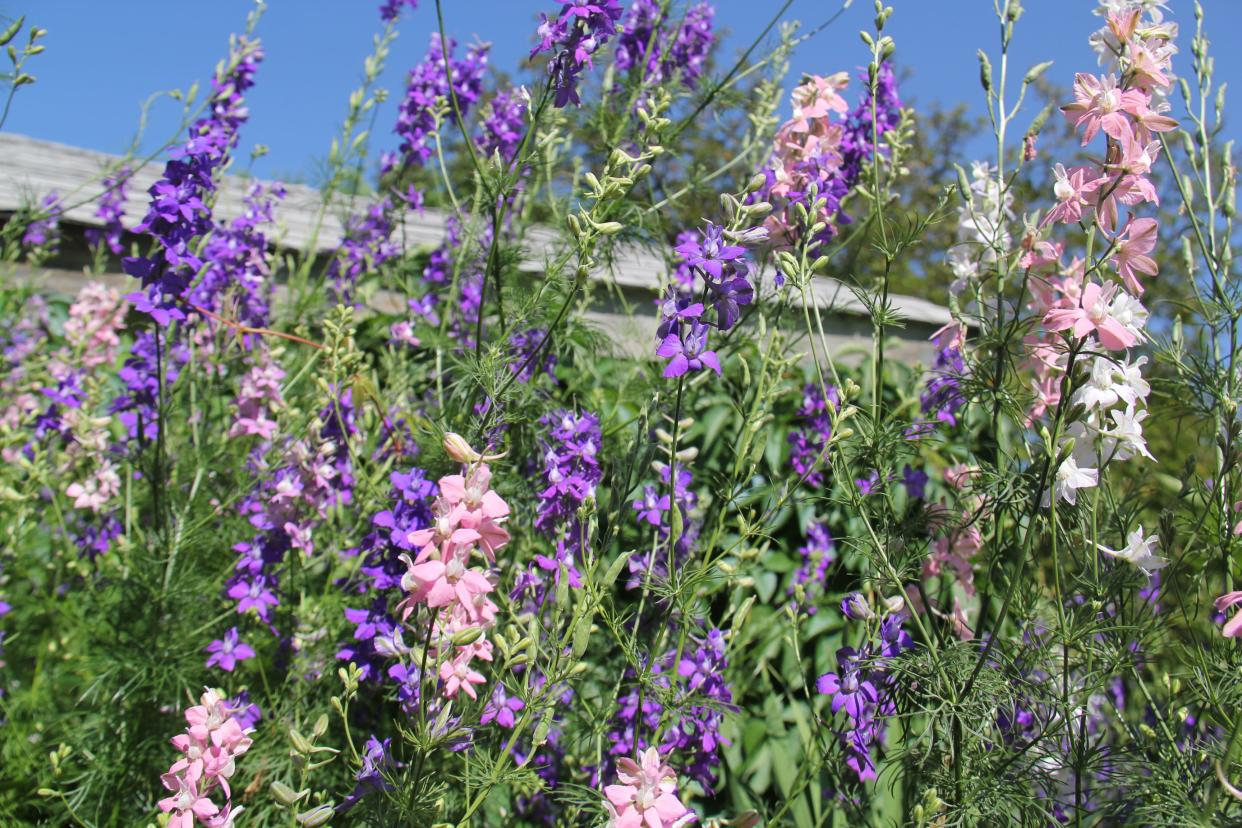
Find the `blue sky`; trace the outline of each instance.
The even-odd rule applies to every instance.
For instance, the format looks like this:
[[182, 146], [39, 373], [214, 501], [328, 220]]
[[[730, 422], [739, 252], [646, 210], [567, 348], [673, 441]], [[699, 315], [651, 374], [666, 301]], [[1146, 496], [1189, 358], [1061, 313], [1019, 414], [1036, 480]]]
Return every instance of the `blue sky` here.
[[[226, 49], [229, 33], [241, 29], [251, 4], [246, 0], [121, 0], [0, 0], [0, 15], [27, 14], [30, 22], [48, 28], [47, 50], [30, 65], [39, 83], [20, 92], [5, 131], [113, 152], [122, 151], [135, 132], [141, 102], [153, 93], [207, 79]], [[309, 178], [335, 132], [379, 25], [375, 10], [380, 0], [272, 0], [258, 30], [268, 54], [249, 97], [252, 119], [243, 131], [244, 145], [264, 144], [271, 150], [253, 169], [263, 177]], [[888, 0], [895, 9], [888, 30], [897, 42], [896, 61], [913, 72], [902, 93], [917, 103], [965, 101], [978, 111], [982, 102], [975, 51], [981, 46], [995, 56], [1000, 45], [991, 0]], [[1096, 61], [1085, 39], [1099, 24], [1091, 0], [1028, 0], [1012, 50], [1015, 81], [1034, 62], [1054, 60], [1047, 76], [1067, 84], [1076, 70], [1092, 70]], [[558, 8], [552, 0], [445, 0], [446, 29], [461, 42], [477, 37], [493, 43], [492, 66], [512, 70], [526, 53], [539, 11]], [[871, 26], [872, 0], [856, 0], [840, 19], [797, 51], [790, 74], [853, 70], [867, 59], [857, 31]], [[422, 0], [419, 11], [405, 17], [382, 82], [392, 96], [377, 120], [377, 150], [394, 146], [391, 125], [406, 69], [421, 59], [435, 25], [434, 0]], [[1242, 0], [1204, 0], [1210, 35], [1215, 34], [1217, 77], [1242, 91], [1242, 54], [1226, 42], [1226, 33], [1242, 31]], [[776, 0], [717, 0], [717, 28], [728, 30], [723, 56], [730, 58], [743, 49], [782, 4]], [[812, 28], [839, 9], [838, 0], [795, 0], [786, 16]], [[176, 122], [177, 106], [164, 100], [153, 109], [146, 145], [151, 146], [170, 134]], [[1189, 0], [1171, 0], [1172, 15], [1183, 25], [1179, 73], [1189, 72], [1189, 40], [1194, 23]], [[986, 139], [964, 147], [962, 160], [987, 151]]]

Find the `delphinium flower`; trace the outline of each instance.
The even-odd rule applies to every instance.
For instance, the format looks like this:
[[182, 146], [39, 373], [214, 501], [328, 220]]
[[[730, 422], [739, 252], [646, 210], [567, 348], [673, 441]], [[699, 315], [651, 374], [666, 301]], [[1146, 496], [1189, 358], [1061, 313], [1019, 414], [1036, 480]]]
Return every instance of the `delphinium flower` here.
[[[269, 322], [269, 308], [272, 283], [268, 249], [269, 241], [260, 226], [274, 223], [274, 204], [286, 196], [284, 186], [277, 184], [267, 187], [253, 183], [245, 196], [243, 213], [229, 222], [216, 225], [201, 255], [206, 265], [199, 280], [190, 291], [189, 298], [194, 305], [219, 313], [226, 310], [225, 303], [228, 299], [227, 316], [252, 327], [266, 327]], [[246, 334], [241, 339], [248, 347], [252, 345], [251, 335]]]
[[982, 269], [993, 265], [1012, 248], [1012, 237], [1009, 227], [1016, 217], [1013, 209], [1014, 197], [1010, 189], [1003, 186], [987, 161], [974, 161], [971, 166], [969, 189], [962, 192], [962, 200], [958, 207], [957, 243], [949, 249], [947, 258], [956, 280], [950, 285], [951, 303], [965, 303], [958, 306], [959, 311], [975, 310], [973, 297]]
[[593, 67], [592, 57], [617, 33], [619, 21], [624, 11], [618, 0], [557, 0], [562, 7], [558, 15], [551, 19], [544, 13], [537, 31], [539, 41], [530, 54], [531, 58], [543, 52], [553, 53], [547, 67], [555, 93], [554, 106], [560, 107], [581, 102], [577, 89], [584, 67]]
[[911, 435], [923, 434], [935, 423], [943, 423], [952, 426], [958, 425], [958, 413], [967, 401], [962, 389], [962, 384], [967, 372], [964, 356], [966, 326], [956, 322], [952, 322], [938, 330], [933, 338], [936, 350], [936, 358], [926, 387], [920, 398], [920, 410], [925, 420], [911, 429]]
[[647, 747], [662, 723], [666, 726], [657, 746], [663, 755], [677, 755], [685, 772], [708, 792], [712, 792], [723, 749], [728, 743], [721, 734], [725, 710], [732, 708], [732, 690], [724, 677], [727, 666], [725, 633], [711, 628], [699, 639], [689, 638], [678, 662], [675, 648], [650, 665], [652, 680], [670, 700], [668, 708], [650, 691], [642, 694], [636, 686], [620, 697], [612, 728], [607, 735], [611, 757], [622, 757]]
[[[439, 33], [432, 33], [428, 51], [424, 59], [409, 72], [405, 96], [400, 104], [395, 131], [400, 138], [399, 159], [402, 166], [423, 166], [433, 154], [434, 134], [437, 129], [438, 110], [451, 107], [451, 98], [455, 96], [462, 118], [479, 99], [490, 46], [486, 44], [471, 44], [463, 59], [453, 58], [456, 42], [449, 39], [447, 53], [450, 78], [446, 76], [446, 56]], [[447, 118], [455, 117], [450, 110]]]
[[[1060, 272], [1061, 278], [1047, 278], [1031, 290], [1030, 308], [1043, 322], [1028, 340], [1036, 399], [1028, 418], [1032, 423], [1060, 401], [1059, 385], [1070, 368], [1090, 373], [1086, 392], [1075, 395], [1069, 426], [1061, 432], [1062, 441], [1074, 439], [1073, 453], [1066, 455], [1062, 446], [1047, 447], [1061, 455], [1045, 503], [1055, 498], [1073, 504], [1080, 490], [1098, 485], [1101, 467], [1139, 455], [1149, 456], [1142, 431], [1147, 384], [1123, 352], [1143, 341], [1148, 312], [1136, 297], [1143, 292], [1142, 278], [1156, 275], [1158, 265], [1152, 257], [1158, 230], [1156, 219], [1131, 214], [1120, 224], [1119, 211], [1158, 201], [1155, 187], [1147, 176], [1161, 148], [1154, 136], [1175, 129], [1177, 122], [1166, 114], [1173, 30], [1154, 19], [1144, 22], [1142, 7], [1109, 10], [1107, 29], [1116, 43], [1121, 76], [1078, 73], [1074, 86], [1075, 101], [1061, 108], [1068, 122], [1082, 134], [1084, 147], [1100, 136], [1107, 146], [1103, 162], [1093, 161], [1064, 175], [1058, 170], [1054, 192], [1058, 206], [1049, 212], [1040, 229], [1065, 223], [1091, 222], [1103, 238], [1104, 252], [1099, 262], [1074, 261], [1062, 267], [1063, 245], [1043, 243], [1031, 229], [1023, 245], [1034, 264]], [[1111, 360], [1125, 369], [1116, 372], [1099, 360]], [[1119, 281], [1107, 279], [1110, 269]]]
[[804, 544], [798, 549], [801, 559], [801, 563], [793, 576], [792, 582], [788, 590], [789, 596], [799, 592], [803, 597], [796, 602], [808, 614], [816, 614], [815, 598], [824, 587], [828, 569], [836, 559], [836, 549], [834, 540], [825, 524], [816, 521], [807, 527]]
[[581, 562], [582, 525], [577, 512], [588, 500], [594, 498], [596, 487], [603, 477], [598, 458], [602, 442], [599, 419], [591, 413], [558, 409], [540, 419], [544, 432], [540, 442], [543, 468], [542, 486], [537, 493], [538, 509], [534, 525], [554, 547], [549, 554], [537, 554], [526, 572], [515, 585], [514, 597], [527, 596], [539, 607], [551, 592], [551, 585], [565, 576], [575, 589], [583, 586], [577, 564]]
[[94, 249], [106, 249], [114, 255], [120, 255], [123, 251], [122, 240], [125, 229], [123, 222], [126, 197], [126, 186], [133, 173], [128, 166], [123, 166], [116, 172], [104, 177], [102, 184], [104, 188], [97, 201], [96, 214], [103, 224], [102, 228], [87, 228], [85, 232], [88, 243]]
[[33, 259], [40, 260], [58, 251], [61, 236], [60, 217], [63, 212], [63, 206], [59, 195], [54, 191], [47, 194], [33, 212], [33, 219], [26, 226], [22, 238], [22, 244]]
[[476, 139], [480, 153], [486, 157], [491, 157], [495, 152], [507, 164], [513, 161], [524, 134], [524, 124], [528, 108], [528, 103], [523, 94], [515, 90], [511, 89], [498, 91], [487, 104], [486, 113]]
[[[1242, 604], [1242, 591], [1234, 591], [1225, 594], [1216, 599], [1214, 606], [1217, 612], [1223, 614], [1230, 608]], [[1242, 609], [1224, 623], [1222, 634], [1227, 637], [1242, 637]]]
[[509, 514], [509, 505], [490, 487], [491, 471], [486, 462], [466, 459], [480, 456], [462, 442], [463, 450], [454, 452], [463, 464], [462, 474], [443, 476], [438, 482], [440, 494], [433, 505], [433, 524], [408, 534], [408, 543], [417, 551], [414, 557], [404, 553], [400, 556], [407, 568], [400, 585], [406, 595], [396, 609], [404, 623], [417, 609], [426, 608], [432, 628], [429, 646], [435, 650], [441, 694], [450, 700], [460, 692], [477, 699], [476, 687], [487, 680], [474, 666], [473, 659], [492, 661], [492, 644], [484, 635], [495, 622], [497, 607], [487, 596], [495, 589], [487, 568], [470, 565], [475, 555], [494, 565], [497, 551], [507, 544], [510, 536], [503, 525]]
[[627, 564], [630, 575], [626, 585], [628, 589], [641, 588], [648, 578], [661, 579], [668, 577], [668, 542], [672, 528], [672, 509], [678, 510], [682, 531], [672, 550], [675, 565], [680, 564], [688, 554], [698, 534], [698, 526], [690, 517], [698, 502], [698, 496], [691, 488], [693, 473], [678, 464], [675, 485], [670, 486], [672, 471], [670, 465], [662, 462], [657, 464], [658, 484], [644, 486], [641, 498], [631, 503], [638, 521], [655, 528], [659, 542], [649, 553], [631, 555]]
[[[232, 794], [229, 781], [236, 772], [236, 760], [247, 752], [252, 744], [250, 733], [234, 715], [236, 711], [217, 691], [207, 690], [202, 694], [199, 705], [186, 709], [185, 716], [188, 725], [187, 730], [170, 741], [183, 754], [160, 779], [170, 795], [158, 802], [160, 810], [170, 815], [168, 828], [192, 828], [197, 823], [208, 826], [228, 827], [243, 807], [233, 807]], [[223, 805], [218, 800], [219, 794], [223, 799]]]
[[[623, 21], [623, 29], [618, 36], [617, 68], [626, 71], [642, 66], [644, 83], [657, 84], [676, 75], [688, 89], [694, 89], [705, 69], [707, 58], [714, 40], [713, 21], [715, 10], [709, 2], [698, 2], [688, 8], [680, 19], [675, 15], [662, 18], [659, 0], [635, 0]], [[662, 25], [662, 31], [653, 38], [656, 27]], [[674, 31], [669, 23], [679, 23]]]
[[159, 180], [148, 190], [152, 197], [147, 213], [133, 231], [152, 236], [156, 246], [148, 257], [129, 257], [122, 260], [125, 272], [141, 280], [146, 293], [130, 294], [138, 310], [150, 314], [158, 325], [167, 326], [172, 320], [185, 318], [185, 313], [178, 303], [203, 263], [194, 242], [212, 230], [211, 213], [207, 203], [216, 186], [215, 178], [226, 165], [238, 141], [238, 131], [249, 115], [243, 96], [254, 84], [254, 75], [263, 54], [258, 42], [238, 37], [233, 52], [213, 82], [209, 113], [191, 126], [189, 140], [174, 152]]
[[418, 4], [418, 0], [385, 0], [379, 8], [379, 15], [381, 20], [386, 23], [392, 23], [398, 20], [403, 11], [403, 7], [407, 7], [411, 11], [417, 10]]
[[822, 488], [825, 482], [825, 451], [831, 436], [831, 419], [828, 406], [836, 407], [839, 403], [836, 387], [826, 385], [826, 390], [813, 381], [804, 385], [802, 402], [798, 412], [797, 427], [792, 430], [787, 439], [791, 446], [790, 462], [795, 471], [807, 486], [814, 490]]
[[[846, 183], [852, 188], [863, 176], [865, 164], [872, 159], [878, 147], [881, 154], [886, 150], [880, 139], [899, 125], [902, 105], [898, 92], [895, 74], [889, 60], [879, 64], [875, 80], [875, 98], [873, 102], [870, 87], [865, 86], [854, 109], [849, 114], [843, 131], [839, 150], [842, 158], [840, 172]], [[869, 81], [865, 73], [861, 78], [865, 85]]]
[[509, 369], [516, 374], [519, 382], [527, 383], [540, 374], [547, 375], [555, 384], [556, 380], [554, 370], [557, 363], [557, 356], [553, 350], [545, 346], [546, 332], [543, 328], [531, 328], [514, 331], [510, 336], [508, 341], [511, 352], [509, 359]]
[[391, 754], [391, 738], [381, 740], [371, 734], [364, 746], [361, 766], [355, 774], [356, 786], [335, 809], [338, 814], [346, 813], [365, 797], [373, 793], [390, 790], [392, 786], [384, 777], [384, 772], [394, 764]]
[[[672, 286], [662, 304], [657, 336], [660, 340], [655, 354], [668, 360], [664, 373], [664, 377], [678, 377], [707, 368], [721, 374], [720, 358], [709, 347], [709, 331], [713, 328], [723, 332], [731, 329], [739, 320], [740, 308], [754, 302], [754, 288], [750, 280], [750, 268], [744, 245], [728, 244], [725, 229], [708, 221], [698, 236], [679, 236], [680, 242], [675, 251], [679, 259], [679, 272], [683, 266], [693, 288], [701, 291], [703, 302], [692, 301], [689, 295]], [[746, 238], [745, 233], [729, 235]]]
[[256, 654], [252, 647], [240, 640], [239, 634], [236, 627], [231, 627], [222, 638], [210, 642], [205, 649], [210, 655], [206, 662], [207, 669], [217, 665], [222, 670], [230, 673], [235, 669], [238, 662], [254, 658]]
[[[398, 556], [414, 549], [409, 537], [415, 532], [429, 527], [434, 523], [430, 505], [439, 491], [420, 468], [412, 468], [407, 472], [391, 472], [390, 507], [372, 516], [372, 530], [364, 539], [359, 550], [350, 550], [349, 555], [363, 554], [359, 572], [364, 580], [344, 585], [346, 590], [354, 595], [371, 597], [370, 607], [345, 609], [345, 618], [355, 626], [353, 640], [340, 647], [336, 658], [357, 664], [365, 680], [379, 682], [387, 675], [401, 686], [409, 676], [403, 665], [392, 665], [393, 660], [409, 652], [389, 596], [400, 584], [407, 567]], [[391, 672], [400, 666], [396, 676]]]
[[625, 756], [617, 761], [617, 783], [604, 787], [604, 805], [609, 817], [608, 828], [680, 828], [693, 822], [697, 816], [678, 799], [677, 773], [662, 761], [659, 751], [653, 746], [642, 753], [638, 762]]
[[329, 264], [328, 277], [331, 281], [333, 294], [341, 302], [348, 303], [352, 301], [354, 288], [363, 274], [376, 271], [383, 264], [400, 253], [398, 246], [391, 238], [394, 229], [392, 200], [386, 197], [367, 207], [359, 214], [351, 216], [346, 220], [343, 237]]
[[841, 718], [843, 725], [838, 734], [846, 754], [846, 762], [862, 783], [877, 778], [871, 747], [883, 740], [885, 720], [896, 713], [891, 689], [892, 675], [885, 664], [913, 647], [913, 642], [902, 626], [903, 613], [888, 614], [880, 624], [878, 651], [872, 651], [870, 643], [858, 649], [843, 646], [836, 654], [838, 670], [818, 677], [817, 688], [820, 693], [832, 697], [830, 708], [834, 714], [844, 714]]

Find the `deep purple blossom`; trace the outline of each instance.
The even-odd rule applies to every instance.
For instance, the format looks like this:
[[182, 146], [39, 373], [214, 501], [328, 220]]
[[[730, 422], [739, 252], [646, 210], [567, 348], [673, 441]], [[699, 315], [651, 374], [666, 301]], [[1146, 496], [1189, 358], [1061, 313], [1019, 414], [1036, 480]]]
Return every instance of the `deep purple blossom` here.
[[[229, 222], [216, 225], [203, 251], [203, 259], [206, 264], [201, 278], [190, 290], [189, 297], [193, 304], [217, 312], [224, 309], [226, 297], [232, 318], [254, 327], [266, 327], [270, 320], [270, 298], [273, 285], [269, 260], [268, 239], [259, 227], [275, 223], [274, 211], [275, 201], [285, 198], [286, 190], [278, 183], [267, 188], [255, 183], [250, 187], [244, 200], [244, 212]], [[255, 343], [252, 336], [244, 335], [241, 340], [250, 348]]]
[[966, 371], [962, 353], [950, 345], [938, 350], [935, 363], [925, 391], [920, 398], [921, 409], [924, 416], [936, 421], [953, 426], [958, 424], [958, 411], [965, 405], [966, 399], [961, 388], [961, 383]]
[[518, 382], [527, 383], [539, 374], [543, 374], [556, 381], [554, 369], [558, 361], [555, 352], [550, 348], [545, 346], [545, 340], [549, 334], [542, 328], [531, 328], [515, 331], [508, 336], [511, 353], [508, 364], [510, 371], [516, 373]]
[[133, 231], [152, 236], [157, 248], [147, 257], [127, 257], [122, 264], [126, 273], [141, 279], [145, 293], [130, 294], [137, 310], [150, 314], [160, 326], [167, 326], [172, 320], [186, 318], [178, 302], [203, 262], [194, 248], [194, 241], [212, 229], [211, 215], [205, 201], [215, 188], [215, 177], [226, 164], [238, 141], [238, 131], [249, 115], [243, 96], [254, 84], [254, 75], [263, 54], [258, 42], [238, 37], [235, 50], [222, 71], [213, 81], [209, 112], [192, 126], [187, 142], [175, 151], [165, 167], [163, 175], [149, 190], [151, 201], [147, 213]]
[[906, 464], [903, 469], [903, 483], [909, 496], [914, 499], [923, 499], [926, 495], [926, 486], [929, 480], [928, 475], [920, 469], [915, 469]]
[[384, 771], [393, 765], [391, 754], [391, 738], [381, 740], [371, 734], [364, 746], [361, 766], [355, 775], [356, 786], [336, 808], [336, 812], [342, 814], [348, 812], [363, 798], [372, 793], [388, 790], [392, 787], [384, 777]]
[[222, 639], [218, 639], [209, 643], [204, 651], [211, 654], [206, 663], [206, 667], [211, 669], [214, 665], [227, 672], [233, 672], [238, 662], [247, 660], [255, 657], [256, 653], [249, 645], [241, 641], [236, 627], [232, 627], [224, 635]]
[[35, 249], [42, 253], [48, 254], [57, 252], [61, 236], [59, 222], [63, 209], [60, 196], [52, 190], [41, 201], [39, 207], [34, 213], [34, 219], [27, 224], [22, 239], [22, 245], [29, 249]]
[[[851, 188], [861, 178], [864, 164], [872, 159], [877, 144], [883, 154], [886, 150], [879, 138], [896, 128], [900, 122], [901, 101], [898, 94], [896, 79], [890, 61], [884, 61], [879, 67], [876, 77], [874, 108], [869, 85], [866, 84], [855, 108], [848, 117], [843, 133], [840, 147], [841, 157], [841, 175]], [[868, 84], [868, 77], [865, 73], [859, 77]]]
[[531, 58], [542, 52], [552, 52], [548, 67], [555, 93], [554, 105], [559, 108], [571, 103], [577, 105], [581, 103], [577, 88], [583, 68], [593, 66], [592, 58], [616, 33], [623, 10], [618, 0], [557, 0], [562, 6], [560, 13], [551, 20], [545, 13], [537, 30], [539, 41], [530, 54]]
[[399, 19], [405, 6], [412, 12], [418, 9], [418, 0], [385, 0], [379, 8], [379, 14], [381, 21], [388, 23], [392, 23]]
[[476, 140], [481, 154], [486, 157], [491, 157], [495, 153], [499, 153], [501, 159], [507, 164], [514, 160], [525, 131], [524, 127], [527, 105], [521, 94], [513, 89], [497, 92], [490, 102], [478, 136]]
[[719, 375], [722, 371], [720, 362], [716, 353], [708, 348], [708, 336], [709, 326], [700, 322], [694, 321], [682, 327], [680, 333], [670, 333], [663, 339], [655, 354], [669, 360], [663, 373], [666, 378], [678, 377], [692, 371], [698, 371], [706, 367], [711, 369]]

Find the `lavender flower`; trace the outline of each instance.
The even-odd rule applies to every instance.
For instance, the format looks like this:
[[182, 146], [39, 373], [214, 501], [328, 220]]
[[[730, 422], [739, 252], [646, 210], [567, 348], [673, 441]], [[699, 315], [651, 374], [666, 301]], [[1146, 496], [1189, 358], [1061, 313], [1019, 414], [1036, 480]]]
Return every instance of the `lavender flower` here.
[[241, 641], [236, 627], [232, 627], [225, 634], [222, 639], [213, 640], [204, 650], [211, 654], [206, 663], [208, 669], [217, 666], [226, 672], [233, 672], [238, 662], [254, 658], [256, 654], [253, 648]]
[[[896, 79], [890, 62], [886, 61], [880, 64], [876, 77], [875, 102], [874, 108], [870, 89], [866, 85], [855, 108], [848, 117], [840, 144], [842, 178], [852, 188], [861, 177], [864, 164], [871, 160], [877, 143], [882, 153], [885, 149], [878, 139], [897, 127], [900, 120], [901, 101], [898, 95]], [[867, 75], [862, 75], [862, 81], [868, 82]]]
[[382, 264], [396, 256], [400, 251], [391, 238], [394, 227], [392, 219], [393, 207], [391, 200], [386, 197], [367, 207], [362, 214], [351, 216], [346, 220], [344, 237], [334, 254], [328, 269], [328, 277], [332, 282], [332, 289], [338, 301], [348, 303], [352, 301], [353, 291], [362, 275], [377, 270]]
[[515, 90], [499, 91], [491, 100], [479, 135], [475, 138], [482, 155], [489, 157], [498, 152], [501, 159], [507, 164], [513, 161], [524, 134], [524, 123], [527, 110], [527, 102]]
[[666, 579], [668, 555], [667, 543], [671, 533], [671, 509], [678, 509], [682, 530], [673, 550], [674, 565], [680, 563], [689, 552], [698, 535], [698, 526], [689, 518], [698, 501], [697, 494], [689, 488], [694, 478], [689, 470], [678, 466], [676, 482], [669, 497], [671, 466], [661, 464], [659, 468], [660, 482], [658, 486], [648, 485], [644, 487], [642, 499], [631, 502], [638, 520], [655, 527], [659, 542], [654, 550], [644, 555], [632, 555], [627, 564], [630, 574], [626, 588], [633, 589], [641, 587], [647, 579], [647, 570], [651, 568], [651, 578]]
[[[546, 374], [555, 384], [556, 380], [554, 369], [557, 363], [557, 356], [549, 347], [543, 347], [547, 334], [541, 327], [512, 332], [509, 338], [509, 345], [513, 352], [509, 362], [509, 370], [516, 373], [519, 382], [528, 383], [539, 373]], [[542, 348], [538, 356], [534, 356], [536, 349]]]
[[418, 6], [418, 0], [386, 0], [379, 8], [379, 14], [381, 21], [388, 23], [392, 23], [399, 19], [404, 7], [408, 7], [411, 12], [416, 11]]
[[344, 814], [354, 807], [361, 799], [370, 794], [381, 791], [390, 790], [391, 786], [382, 773], [394, 763], [391, 757], [391, 738], [380, 740], [372, 734], [366, 742], [362, 756], [362, 765], [355, 774], [356, 786], [335, 809], [338, 814]]
[[707, 2], [696, 3], [687, 10], [676, 31], [653, 35], [656, 28], [667, 21], [661, 19], [659, 0], [635, 0], [624, 22], [624, 27], [618, 38], [617, 67], [624, 71], [642, 66], [645, 84], [658, 84], [671, 77], [678, 76], [687, 88], [694, 89], [705, 68], [707, 57], [714, 41], [713, 24], [715, 9]]
[[555, 93], [554, 105], [559, 108], [571, 103], [577, 105], [581, 103], [577, 88], [583, 68], [593, 66], [592, 56], [616, 34], [618, 23], [624, 11], [617, 0], [557, 0], [563, 7], [555, 19], [549, 19], [545, 13], [537, 32], [540, 41], [530, 53], [531, 57], [543, 52], [550, 52], [554, 55], [547, 65]]
[[85, 231], [87, 240], [92, 248], [106, 247], [113, 255], [119, 255], [123, 252], [122, 239], [125, 228], [123, 224], [124, 210], [126, 199], [126, 185], [133, 172], [127, 166], [102, 179], [104, 189], [99, 198], [95, 214], [103, 223], [103, 228], [89, 228]]
[[59, 222], [63, 209], [59, 195], [53, 190], [41, 200], [39, 208], [34, 214], [34, 219], [27, 224], [22, 239], [22, 245], [34, 252], [37, 257], [53, 254], [58, 250], [61, 236]]
[[829, 567], [836, 559], [835, 543], [826, 525], [818, 522], [810, 525], [806, 532], [806, 541], [798, 550], [802, 558], [802, 563], [795, 572], [788, 593], [793, 595], [797, 586], [802, 586], [807, 601], [806, 612], [813, 615], [817, 609], [813, 602], [815, 597], [823, 588]]
[[[259, 225], [273, 223], [275, 202], [285, 197], [286, 191], [279, 183], [266, 189], [258, 184], [253, 184], [244, 199], [245, 212], [227, 224], [217, 224], [203, 251], [203, 258], [207, 265], [200, 280], [190, 291], [190, 302], [213, 311], [223, 310], [226, 292], [230, 296], [237, 320], [253, 327], [266, 327], [270, 317], [271, 272], [268, 257], [268, 240]], [[245, 334], [243, 341], [247, 347], [253, 346], [253, 337]]]
[[[405, 97], [401, 102], [395, 131], [401, 139], [400, 160], [404, 166], [423, 166], [432, 155], [433, 135], [437, 128], [437, 109], [447, 105], [454, 93], [462, 118], [481, 95], [483, 76], [487, 62], [488, 44], [476, 44], [469, 46], [465, 59], [452, 58], [457, 42], [449, 39], [447, 61], [452, 87], [446, 73], [446, 55], [439, 34], [433, 32], [428, 52], [424, 59], [409, 72]], [[395, 165], [385, 165], [384, 172], [389, 172]]]
[[920, 399], [922, 414], [931, 419], [954, 427], [958, 422], [957, 413], [965, 405], [966, 399], [961, 389], [961, 379], [967, 372], [961, 351], [951, 345], [947, 345], [938, 350], [931, 377]]

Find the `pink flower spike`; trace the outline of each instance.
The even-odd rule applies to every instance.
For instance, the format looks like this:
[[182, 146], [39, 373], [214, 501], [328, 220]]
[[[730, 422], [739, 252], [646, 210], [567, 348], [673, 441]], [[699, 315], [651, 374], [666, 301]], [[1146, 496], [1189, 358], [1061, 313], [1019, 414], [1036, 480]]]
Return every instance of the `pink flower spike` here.
[[174, 812], [168, 823], [168, 828], [193, 828], [196, 818], [205, 821], [219, 812], [218, 806], [208, 798], [200, 794], [194, 782], [182, 777], [172, 777], [165, 775], [162, 779], [166, 787], [173, 792], [173, 795], [159, 801], [158, 805], [164, 813]]
[[1063, 106], [1062, 111], [1075, 128], [1083, 128], [1082, 145], [1086, 145], [1102, 130], [1109, 136], [1123, 143], [1133, 135], [1133, 127], [1129, 115], [1137, 115], [1146, 109], [1148, 101], [1139, 90], [1122, 90], [1117, 85], [1117, 77], [1110, 75], [1101, 78], [1085, 73], [1078, 73], [1074, 82], [1075, 103]]
[[1156, 246], [1158, 225], [1156, 219], [1145, 217], [1130, 220], [1123, 231], [1124, 239], [1119, 236], [1116, 251], [1112, 260], [1117, 266], [1119, 275], [1130, 292], [1140, 296], [1145, 290], [1135, 272], [1154, 277], [1158, 271], [1157, 263], [1148, 255]]

